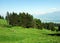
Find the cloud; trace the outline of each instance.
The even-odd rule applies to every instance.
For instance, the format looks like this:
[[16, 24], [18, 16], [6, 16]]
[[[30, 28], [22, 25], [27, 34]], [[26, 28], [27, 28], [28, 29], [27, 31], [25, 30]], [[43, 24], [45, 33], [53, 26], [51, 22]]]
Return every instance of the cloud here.
[[57, 11], [59, 11], [59, 9], [55, 8], [50, 8], [42, 10], [36, 9], [29, 11], [27, 11], [31, 14], [36, 15], [42, 15], [47, 13], [51, 13]]
[[48, 12], [47, 13], [55, 12], [56, 11], [60, 11], [60, 9], [56, 8], [52, 8], [48, 9]]
[[44, 14], [47, 12], [39, 11], [34, 11], [30, 13], [38, 15]]
[[51, 10], [57, 10], [57, 8], [51, 8]]

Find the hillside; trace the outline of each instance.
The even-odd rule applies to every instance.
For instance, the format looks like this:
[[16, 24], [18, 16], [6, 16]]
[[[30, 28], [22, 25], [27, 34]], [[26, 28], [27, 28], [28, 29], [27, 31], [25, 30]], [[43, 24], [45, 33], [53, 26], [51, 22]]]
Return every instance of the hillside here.
[[[0, 19], [0, 43], [60, 43], [60, 36], [52, 36], [47, 34], [57, 33], [55, 31], [45, 30], [46, 29], [40, 30], [37, 29], [33, 28], [35, 29], [31, 28], [25, 28], [17, 26], [11, 27], [7, 26], [7, 24], [6, 20], [4, 20]], [[1, 26], [2, 23], [3, 26]], [[5, 27], [5, 25], [6, 25], [6, 26]]]

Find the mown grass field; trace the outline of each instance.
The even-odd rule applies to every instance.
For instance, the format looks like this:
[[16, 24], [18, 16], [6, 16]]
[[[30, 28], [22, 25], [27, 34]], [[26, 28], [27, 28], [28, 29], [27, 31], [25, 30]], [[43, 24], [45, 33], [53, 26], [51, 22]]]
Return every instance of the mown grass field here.
[[7, 20], [1, 20], [0, 18], [0, 43], [60, 43], [60, 36], [56, 36], [46, 35], [48, 34], [57, 33], [55, 31], [45, 30], [46, 29], [41, 30], [33, 28], [25, 28], [17, 26], [12, 27], [8, 26], [7, 22], [5, 21]]

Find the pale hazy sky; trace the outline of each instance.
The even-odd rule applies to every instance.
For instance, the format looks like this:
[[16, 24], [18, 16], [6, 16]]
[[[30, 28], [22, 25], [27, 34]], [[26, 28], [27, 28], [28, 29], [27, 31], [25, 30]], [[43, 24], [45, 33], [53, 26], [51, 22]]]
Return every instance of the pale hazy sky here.
[[60, 0], [0, 0], [0, 15], [1, 15], [5, 16], [7, 11], [12, 12], [13, 12], [13, 11], [18, 13], [21, 12], [27, 12], [33, 15], [36, 14], [43, 14], [52, 12], [56, 11], [60, 11]]

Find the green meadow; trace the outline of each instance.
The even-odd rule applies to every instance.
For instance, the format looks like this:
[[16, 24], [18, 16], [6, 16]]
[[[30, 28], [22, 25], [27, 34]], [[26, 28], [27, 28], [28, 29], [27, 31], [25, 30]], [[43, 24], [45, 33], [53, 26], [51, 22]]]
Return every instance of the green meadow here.
[[56, 31], [47, 30], [43, 29], [42, 30], [34, 28], [25, 28], [17, 26], [11, 27], [13, 26], [9, 26], [6, 20], [4, 20], [0, 19], [0, 43], [60, 43], [60, 36], [55, 36], [57, 35], [53, 36], [47, 34], [57, 33], [56, 32]]

